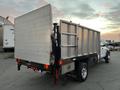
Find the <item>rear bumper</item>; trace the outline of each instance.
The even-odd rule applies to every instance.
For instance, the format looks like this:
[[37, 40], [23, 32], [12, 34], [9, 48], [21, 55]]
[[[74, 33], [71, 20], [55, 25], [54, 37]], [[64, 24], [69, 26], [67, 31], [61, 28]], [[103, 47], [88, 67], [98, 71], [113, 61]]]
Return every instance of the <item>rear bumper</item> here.
[[30, 62], [25, 60], [16, 59], [17, 64], [18, 66], [18, 70], [20, 70], [20, 67], [23, 65], [27, 67], [29, 70], [29, 68], [35, 71], [50, 71], [50, 65], [43, 64], [39, 64], [34, 62]]

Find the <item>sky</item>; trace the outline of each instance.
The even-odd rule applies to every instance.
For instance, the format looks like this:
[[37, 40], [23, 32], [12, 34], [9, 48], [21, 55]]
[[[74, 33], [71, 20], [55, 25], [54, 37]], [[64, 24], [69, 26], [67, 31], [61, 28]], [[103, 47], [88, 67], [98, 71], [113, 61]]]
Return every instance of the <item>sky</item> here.
[[67, 18], [71, 21], [78, 23], [81, 25], [100, 31], [102, 36], [100, 37], [103, 39], [111, 40], [115, 40], [120, 41], [120, 0], [44, 0], [46, 1], [42, 0], [0, 0], [0, 16], [6, 17], [9, 16], [9, 19], [13, 22], [14, 22], [14, 18], [31, 11], [45, 5], [49, 3], [58, 9], [58, 10], [63, 12], [66, 17]]

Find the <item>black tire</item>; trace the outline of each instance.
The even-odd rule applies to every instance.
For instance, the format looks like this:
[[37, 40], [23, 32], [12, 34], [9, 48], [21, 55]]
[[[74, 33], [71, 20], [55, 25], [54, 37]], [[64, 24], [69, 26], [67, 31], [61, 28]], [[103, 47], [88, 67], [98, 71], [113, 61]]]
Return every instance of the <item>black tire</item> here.
[[77, 78], [77, 82], [78, 81], [82, 82], [86, 80], [88, 75], [88, 67], [87, 63], [82, 62], [78, 62], [78, 65], [76, 67], [76, 72], [77, 76], [76, 74]]
[[103, 59], [105, 59], [105, 63], [109, 63], [109, 61], [110, 51], [107, 51], [106, 54], [105, 58]]
[[98, 62], [98, 57], [96, 55], [93, 59], [94, 64], [97, 64]]
[[5, 51], [3, 52], [7, 52], [7, 49], [6, 48], [2, 49]]
[[105, 63], [109, 63], [109, 59], [108, 61], [106, 58]]

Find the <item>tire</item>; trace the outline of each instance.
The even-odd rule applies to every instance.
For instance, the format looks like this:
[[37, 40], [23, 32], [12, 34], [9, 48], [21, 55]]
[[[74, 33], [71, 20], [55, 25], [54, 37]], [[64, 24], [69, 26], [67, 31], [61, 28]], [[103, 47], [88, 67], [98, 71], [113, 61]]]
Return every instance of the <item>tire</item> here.
[[106, 54], [105, 58], [103, 59], [105, 59], [105, 63], [109, 63], [110, 58], [109, 60], [110, 52], [111, 51], [107, 51]]
[[78, 64], [76, 68], [76, 72], [77, 76], [76, 74], [77, 78], [77, 82], [78, 81], [82, 82], [86, 80], [88, 75], [88, 67], [87, 63], [82, 62], [78, 62]]
[[98, 61], [98, 57], [96, 55], [93, 59], [94, 64], [96, 64], [100, 61]]
[[109, 63], [109, 59], [108, 61], [106, 58], [105, 63]]
[[6, 48], [2, 49], [5, 51], [3, 52], [7, 52], [7, 49]]

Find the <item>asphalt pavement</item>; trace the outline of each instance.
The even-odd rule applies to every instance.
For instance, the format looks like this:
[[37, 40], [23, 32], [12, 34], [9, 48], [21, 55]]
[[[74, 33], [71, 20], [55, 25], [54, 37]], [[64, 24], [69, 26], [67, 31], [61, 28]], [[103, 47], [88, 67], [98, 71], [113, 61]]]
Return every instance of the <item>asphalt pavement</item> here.
[[[10, 56], [10, 57], [8, 56], [4, 53], [0, 53], [0, 90], [120, 90], [120, 52], [112, 52], [111, 55], [111, 60], [109, 64], [102, 62], [100, 64], [94, 65], [90, 68], [89, 69], [89, 75], [86, 81], [82, 83], [78, 82], [73, 79], [69, 77], [65, 77], [58, 81], [57, 85], [54, 84], [52, 76], [49, 74], [40, 74], [39, 72], [35, 72], [29, 69], [28, 69], [24, 66], [21, 67], [21, 71], [17, 71], [17, 69], [15, 59], [14, 59]], [[12, 55], [12, 53], [10, 54], [8, 55]], [[5, 54], [5, 58], [4, 56]]]

